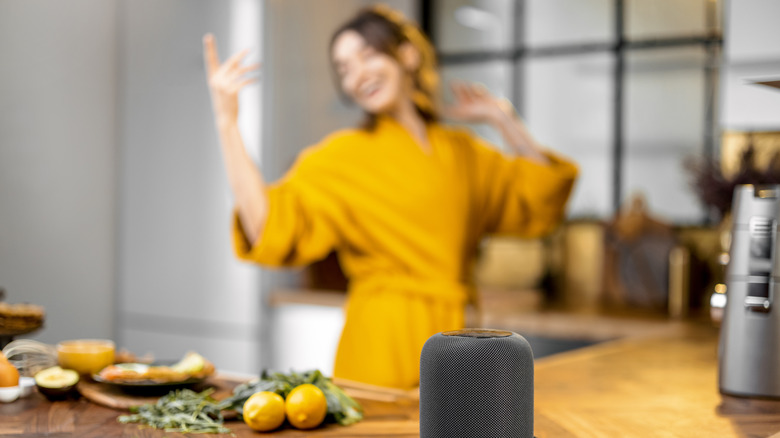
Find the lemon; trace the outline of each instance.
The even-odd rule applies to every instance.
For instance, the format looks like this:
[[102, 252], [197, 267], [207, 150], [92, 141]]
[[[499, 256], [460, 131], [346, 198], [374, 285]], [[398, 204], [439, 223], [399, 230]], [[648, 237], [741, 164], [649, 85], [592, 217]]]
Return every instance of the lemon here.
[[327, 402], [324, 393], [317, 386], [310, 384], [303, 384], [296, 387], [289, 393], [285, 402], [285, 409], [288, 420], [293, 427], [300, 429], [311, 429], [320, 425], [324, 419], [327, 413]]
[[247, 399], [243, 406], [243, 418], [247, 425], [254, 430], [263, 432], [273, 430], [281, 426], [285, 419], [285, 401], [281, 396], [273, 392], [267, 391], [263, 391], [254, 394]]

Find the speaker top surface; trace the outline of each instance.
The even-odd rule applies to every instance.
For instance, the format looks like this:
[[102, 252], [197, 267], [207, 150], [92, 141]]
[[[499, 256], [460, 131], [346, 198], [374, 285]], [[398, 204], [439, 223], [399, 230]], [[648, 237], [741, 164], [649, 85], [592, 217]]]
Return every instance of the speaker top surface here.
[[458, 330], [443, 332], [442, 335], [447, 336], [469, 337], [474, 338], [485, 338], [508, 337], [513, 335], [513, 333], [509, 331], [504, 330], [486, 329], [479, 329], [467, 328]]

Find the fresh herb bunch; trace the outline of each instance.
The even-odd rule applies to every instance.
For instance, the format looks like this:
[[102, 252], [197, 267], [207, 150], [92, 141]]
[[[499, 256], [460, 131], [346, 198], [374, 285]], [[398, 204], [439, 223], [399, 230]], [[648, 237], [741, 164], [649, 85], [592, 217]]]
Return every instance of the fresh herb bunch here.
[[231, 433], [230, 429], [223, 426], [224, 419], [221, 414], [220, 403], [209, 396], [215, 390], [211, 388], [199, 393], [188, 389], [173, 391], [159, 399], [156, 404], [150, 404], [131, 408], [132, 415], [123, 415], [118, 418], [119, 423], [142, 423], [158, 429], [164, 429], [169, 432], [196, 433]]
[[363, 419], [362, 407], [329, 379], [318, 370], [314, 370], [301, 373], [292, 372], [288, 374], [275, 372], [271, 373], [264, 371], [259, 379], [237, 386], [232, 396], [222, 401], [219, 406], [224, 410], [236, 410], [241, 416], [244, 403], [250, 396], [258, 392], [265, 391], [275, 392], [285, 398], [296, 387], [303, 384], [313, 384], [323, 391], [327, 401], [328, 411], [325, 421], [338, 423], [343, 426], [358, 422]]

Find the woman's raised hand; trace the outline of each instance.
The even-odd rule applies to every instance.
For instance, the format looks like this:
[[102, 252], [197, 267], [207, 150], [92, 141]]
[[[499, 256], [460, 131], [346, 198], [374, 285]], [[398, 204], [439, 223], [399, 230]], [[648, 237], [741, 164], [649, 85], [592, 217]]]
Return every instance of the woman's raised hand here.
[[208, 34], [203, 37], [204, 51], [204, 57], [209, 87], [216, 119], [218, 124], [236, 122], [238, 117], [238, 92], [247, 85], [257, 81], [257, 77], [247, 75], [259, 70], [260, 64], [241, 65], [249, 52], [247, 49], [233, 55], [222, 64], [220, 64], [215, 39], [212, 34]]
[[453, 81], [449, 84], [456, 102], [451, 105], [444, 108], [443, 116], [458, 122], [473, 123], [494, 123], [497, 119], [506, 114], [513, 111], [511, 104], [505, 99], [499, 99], [494, 96], [483, 86], [479, 84], [468, 83], [460, 81]]
[[536, 141], [526, 127], [523, 121], [517, 116], [511, 103], [506, 99], [499, 99], [492, 95], [484, 86], [457, 81], [452, 81], [451, 86], [455, 99], [455, 103], [443, 111], [443, 116], [459, 122], [472, 123], [486, 123], [491, 125], [500, 132], [506, 144], [517, 154], [543, 164], [549, 163], [549, 159], [544, 155], [542, 147]]
[[265, 193], [265, 183], [261, 173], [244, 146], [238, 125], [238, 93], [245, 86], [258, 80], [248, 74], [259, 70], [259, 64], [244, 66], [242, 64], [248, 54], [247, 50], [237, 53], [220, 65], [215, 39], [210, 33], [203, 37], [205, 63], [215, 116], [229, 182], [234, 195], [238, 213], [249, 243], [255, 242], [262, 233], [267, 215], [267, 197]]

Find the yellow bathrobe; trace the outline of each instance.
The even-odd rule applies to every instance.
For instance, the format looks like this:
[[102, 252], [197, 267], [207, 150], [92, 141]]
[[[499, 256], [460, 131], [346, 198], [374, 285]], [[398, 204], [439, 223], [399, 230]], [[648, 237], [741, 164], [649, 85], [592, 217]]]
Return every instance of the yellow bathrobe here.
[[480, 239], [486, 234], [505, 233], [528, 237], [541, 236], [556, 227], [563, 217], [565, 205], [577, 173], [576, 165], [548, 152], [551, 165], [540, 165], [525, 159], [508, 157], [464, 130], [437, 124], [428, 125], [429, 151], [424, 150], [397, 121], [381, 117], [375, 131], [345, 130], [330, 135], [319, 144], [305, 149], [287, 175], [268, 188], [269, 211], [262, 237], [252, 245], [248, 242], [237, 214], [233, 220], [234, 247], [239, 258], [270, 266], [301, 266], [325, 257], [332, 250], [337, 250], [342, 268], [350, 281], [344, 326], [338, 347], [333, 375], [337, 377], [388, 387], [411, 388], [419, 383], [419, 354], [427, 337], [442, 331], [463, 328], [465, 303], [470, 293], [470, 265]]

